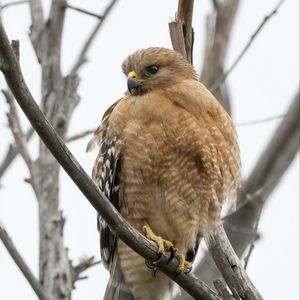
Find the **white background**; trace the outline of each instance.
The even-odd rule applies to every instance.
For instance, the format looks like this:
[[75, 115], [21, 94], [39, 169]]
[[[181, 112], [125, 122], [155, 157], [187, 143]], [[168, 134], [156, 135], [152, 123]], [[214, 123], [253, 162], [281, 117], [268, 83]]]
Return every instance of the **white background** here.
[[[119, 67], [126, 56], [137, 49], [152, 46], [171, 47], [168, 31], [168, 24], [174, 17], [178, 1], [159, 1], [131, 0], [120, 1], [104, 24], [88, 55], [89, 61], [79, 72], [82, 79], [79, 89], [81, 101], [72, 118], [69, 135], [98, 126], [101, 117], [107, 107], [120, 97], [126, 88], [126, 80]], [[243, 59], [228, 79], [231, 89], [234, 122], [241, 122], [255, 120], [284, 113], [297, 89], [299, 80], [299, 3], [295, 0], [286, 0], [278, 14], [267, 24]], [[299, 299], [299, 154], [270, 198], [263, 212], [259, 227], [261, 239], [257, 242], [249, 263], [248, 271], [255, 284], [266, 299], [278, 300], [289, 299], [294, 300]], [[0, 218], [26, 261], [37, 277], [38, 263], [38, 237], [37, 204], [30, 186], [23, 181], [28, 177], [28, 172], [22, 160], [17, 158], [1, 180], [0, 199]], [[62, 170], [61, 183], [61, 207], [67, 220], [65, 227], [65, 242], [71, 257], [74, 261], [85, 255], [95, 255], [99, 258], [99, 246], [95, 211]], [[7, 9], [3, 13], [3, 21], [10, 39], [19, 39], [21, 46], [21, 64], [26, 81], [38, 102], [40, 97], [40, 70], [28, 38], [30, 22], [29, 8], [26, 4]], [[277, 4], [276, 0], [254, 1], [242, 1], [235, 23], [226, 65], [229, 66], [239, 53], [263, 18]], [[97, 20], [91, 17], [69, 10], [67, 11], [62, 53], [62, 67], [65, 74], [72, 67], [81, 46]], [[244, 178], [248, 175], [280, 121], [276, 120], [268, 123], [237, 128], [241, 149]], [[0, 242], [0, 299], [36, 299], [35, 295], [2, 244]], [[108, 275], [101, 265], [87, 271], [88, 279], [77, 283], [72, 299], [102, 299]], [[197, 0], [194, 9], [194, 28], [195, 32], [194, 65], [199, 72], [203, 53], [205, 20], [207, 14], [211, 9], [211, 0], [201, 1]], [[0, 95], [0, 161], [12, 139], [6, 120], [7, 105]], [[67, 145], [89, 173], [97, 152], [85, 154], [85, 148], [89, 137]], [[100, 13], [105, 9], [107, 2], [99, 4], [96, 0], [84, 1], [76, 0], [69, 3]], [[37, 137], [30, 144], [34, 158], [37, 152]], [[0, 79], [0, 87], [5, 88], [5, 83], [1, 74]], [[49, 1], [43, 1], [47, 14], [49, 7]], [[23, 129], [28, 127], [26, 120], [22, 117]]]

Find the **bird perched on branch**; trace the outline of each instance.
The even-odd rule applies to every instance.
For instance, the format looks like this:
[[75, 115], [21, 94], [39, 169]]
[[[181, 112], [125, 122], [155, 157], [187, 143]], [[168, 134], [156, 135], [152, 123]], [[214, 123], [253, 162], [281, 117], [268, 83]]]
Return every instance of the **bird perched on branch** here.
[[[113, 104], [106, 112], [87, 149], [99, 146], [100, 150], [93, 169], [92, 177], [96, 184], [119, 211], [128, 223], [157, 243], [159, 252], [168, 251], [178, 260], [178, 271], [186, 272], [190, 270], [197, 251], [200, 238], [213, 232], [220, 222], [221, 208], [226, 199], [233, 198], [240, 181], [240, 161], [235, 129], [229, 116], [210, 92], [197, 80], [195, 71], [182, 55], [167, 48], [150, 48], [137, 51], [126, 58], [122, 65], [122, 69], [127, 78], [128, 89], [123, 98]], [[104, 299], [108, 300], [145, 299], [161, 300], [172, 299], [172, 281], [159, 271], [154, 275], [145, 265], [144, 259], [128, 247], [99, 216], [100, 243], [102, 260], [110, 271], [110, 278]]]

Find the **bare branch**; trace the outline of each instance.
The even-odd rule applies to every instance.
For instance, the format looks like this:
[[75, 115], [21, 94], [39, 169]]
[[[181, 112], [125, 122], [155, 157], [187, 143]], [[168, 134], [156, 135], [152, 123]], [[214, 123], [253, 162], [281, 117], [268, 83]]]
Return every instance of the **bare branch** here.
[[88, 11], [84, 9], [82, 9], [78, 7], [76, 7], [67, 3], [66, 5], [66, 9], [67, 8], [77, 11], [81, 13], [83, 13], [87, 15], [95, 17], [100, 20], [104, 19], [104, 16], [99, 15], [92, 12]]
[[[215, 10], [207, 16], [206, 27], [206, 37], [205, 52], [203, 60], [203, 65], [200, 77], [200, 81], [209, 87], [224, 73], [224, 65], [227, 52], [229, 45], [232, 28], [239, 5], [240, 1], [238, 0], [226, 0], [219, 3], [215, 1]], [[225, 82], [217, 89], [213, 93], [216, 98], [223, 106], [230, 115], [231, 110], [228, 87]]]
[[214, 281], [214, 285], [219, 294], [221, 295], [223, 300], [234, 300], [234, 297], [230, 294], [228, 290], [225, 286], [222, 281], [217, 279], [217, 280]]
[[41, 49], [41, 44], [43, 43], [40, 43], [42, 39], [44, 24], [44, 15], [41, 0], [29, 0], [32, 23], [30, 30], [30, 34], [29, 34], [32, 44], [34, 48], [39, 62], [41, 62], [41, 54], [42, 56]]
[[37, 194], [39, 190], [37, 174], [39, 173], [34, 162], [31, 158], [28, 150], [26, 138], [21, 128], [13, 96], [10, 91], [2, 90], [2, 94], [3, 93], [9, 106], [8, 120], [9, 126], [13, 135], [15, 140], [16, 146], [18, 150], [26, 164], [30, 174], [30, 178], [29, 182], [30, 182], [35, 193]]
[[282, 118], [286, 115], [285, 114], [282, 114], [278, 115], [262, 119], [258, 120], [245, 122], [241, 122], [235, 123], [235, 126], [238, 127], [253, 125], [261, 124], [264, 123], [278, 119]]
[[[101, 261], [96, 261], [94, 256], [90, 256], [92, 257], [85, 257], [81, 259], [77, 265], [73, 266], [72, 265], [71, 271], [72, 281], [73, 287], [77, 280], [81, 280], [84, 278], [80, 276], [84, 271], [85, 271], [92, 267], [97, 265], [101, 263]], [[87, 278], [86, 275], [84, 279]]]
[[[0, 180], [12, 162], [19, 153], [16, 144], [10, 144], [8, 148], [7, 153], [2, 162], [0, 166]], [[32, 136], [34, 132], [34, 128], [30, 128], [25, 135], [25, 138], [27, 142], [29, 141]]]
[[258, 27], [255, 31], [250, 38], [248, 42], [242, 50], [241, 52], [228, 69], [209, 89], [213, 92], [215, 92], [217, 88], [221, 85], [238, 64], [252, 44], [253, 42], [266, 24], [278, 11], [280, 7], [283, 3], [286, 0], [280, 0], [273, 10], [267, 15], [264, 18]]
[[[0, 180], [5, 172], [19, 153], [18, 149], [16, 145], [17, 144], [10, 144], [8, 148], [7, 152], [0, 166]], [[94, 129], [90, 129], [92, 130], [87, 130], [69, 137], [66, 141], [68, 144], [68, 142], [72, 142], [85, 137], [91, 134], [96, 130]], [[31, 127], [24, 135], [25, 138], [27, 142], [30, 140], [33, 135], [34, 131], [35, 130]]]
[[29, 169], [31, 168], [32, 160], [29, 154], [26, 142], [26, 139], [22, 131], [20, 124], [19, 119], [15, 105], [14, 101], [13, 96], [10, 91], [1, 90], [4, 95], [9, 106], [9, 113], [7, 114], [8, 118], [9, 126], [13, 134], [16, 144], [18, 148], [19, 152], [22, 156]]
[[[153, 261], [157, 259], [157, 246], [147, 239], [139, 232], [127, 223], [101, 191], [95, 185], [91, 179], [79, 164], [50, 124], [45, 118], [29, 91], [13, 53], [2, 24], [0, 24], [0, 65], [4, 59], [9, 67], [1, 69], [11, 90], [23, 111], [42, 140], [47, 146], [52, 154], [97, 211], [112, 229], [116, 231], [119, 237], [130, 247], [149, 261]], [[167, 264], [169, 254], [164, 254], [161, 260], [157, 264], [161, 271], [166, 274], [191, 294], [196, 299], [212, 300], [219, 299], [218, 295], [192, 274], [177, 273], [178, 262], [174, 259], [170, 264]]]
[[260, 220], [261, 214], [262, 209], [257, 217], [254, 227], [253, 231], [254, 233], [254, 237], [250, 246], [249, 249], [248, 253], [244, 259], [244, 268], [246, 271], [249, 261], [250, 257], [254, 248], [254, 244], [256, 240], [255, 236], [259, 235], [258, 234], [258, 225]]
[[16, 248], [13, 242], [9, 236], [3, 225], [2, 225], [0, 221], [0, 238], [8, 252], [14, 261], [29, 283], [39, 299], [42, 300], [50, 300], [44, 291], [38, 280], [37, 280], [28, 266]]
[[26, 3], [30, 2], [27, 0], [21, 0], [19, 1], [15, 1], [7, 3], [2, 5], [1, 8], [3, 10], [10, 7]]
[[78, 71], [85, 62], [87, 62], [87, 58], [86, 56], [88, 51], [100, 28], [101, 28], [104, 21], [107, 17], [110, 12], [117, 2], [119, 0], [112, 0], [105, 10], [103, 14], [103, 18], [98, 20], [99, 21], [94, 28], [87, 39], [75, 63], [70, 72], [70, 74], [74, 74], [78, 72]]
[[178, 0], [178, 6], [177, 13], [174, 22], [169, 22], [169, 31], [174, 51], [175, 50], [182, 54], [192, 65], [193, 61], [193, 50], [194, 34], [192, 26], [192, 21], [194, 0]]
[[244, 299], [255, 300], [253, 299], [261, 300], [263, 299], [255, 287], [246, 273], [243, 267], [233, 249], [228, 239], [223, 227], [221, 226], [217, 231], [217, 232], [209, 237], [207, 242], [210, 254], [211, 254], [218, 268], [233, 294], [234, 298], [238, 300], [240, 299]]
[[72, 142], [79, 139], [86, 137], [86, 136], [91, 134], [95, 132], [94, 131], [97, 129], [90, 129], [92, 130], [87, 130], [80, 133], [74, 135], [70, 137], [66, 140], [67, 144], [69, 142]]

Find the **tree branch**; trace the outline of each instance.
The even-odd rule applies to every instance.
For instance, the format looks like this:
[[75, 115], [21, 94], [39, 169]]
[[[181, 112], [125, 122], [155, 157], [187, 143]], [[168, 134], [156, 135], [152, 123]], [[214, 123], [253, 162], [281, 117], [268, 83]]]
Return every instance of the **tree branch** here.
[[217, 79], [215, 83], [211, 85], [209, 89], [213, 92], [215, 92], [219, 87], [226, 79], [230, 73], [231, 73], [241, 60], [256, 38], [266, 24], [278, 11], [280, 7], [283, 3], [286, 0], [280, 0], [273, 10], [266, 16], [264, 18], [258, 27], [255, 31], [251, 36], [248, 42], [242, 50], [241, 52], [228, 69], [221, 77]]
[[[0, 24], [0, 62], [1, 70], [4, 75], [9, 86], [21, 108], [42, 140], [47, 146], [53, 155], [78, 187], [111, 228], [116, 231], [119, 237], [130, 247], [149, 261], [153, 261], [157, 259], [157, 246], [147, 239], [135, 229], [125, 222], [125, 221], [110, 202], [97, 187], [79, 164], [50, 124], [45, 118], [43, 114], [34, 100], [26, 84], [12, 50], [2, 24]], [[166, 263], [168, 259], [168, 254], [164, 254], [158, 263], [158, 267], [166, 274], [191, 294], [194, 298], [199, 299], [211, 300], [220, 299], [215, 293], [200, 280], [191, 274], [177, 273], [177, 267], [178, 263], [175, 259], [169, 264]], [[3, 67], [3, 60], [7, 68]]]
[[174, 51], [175, 50], [182, 54], [192, 65], [193, 61], [193, 50], [194, 34], [192, 26], [192, 21], [194, 0], [178, 0], [178, 7], [175, 19], [175, 21], [169, 23], [169, 31]]
[[30, 2], [27, 0], [21, 0], [19, 1], [15, 1], [11, 2], [1, 5], [0, 11], [1, 10], [3, 10], [10, 7], [26, 3]]
[[[10, 144], [8, 148], [7, 152], [0, 166], [0, 181], [3, 175], [6, 171], [15, 158], [19, 153], [18, 149], [16, 145], [17, 144]], [[30, 128], [25, 135], [25, 138], [27, 142], [29, 141], [32, 136], [34, 132], [34, 128]], [[1, 183], [0, 185], [1, 187]]]
[[67, 3], [66, 4], [66, 8], [68, 8], [79, 12], [87, 15], [95, 17], [100, 20], [104, 19], [104, 16], [99, 15], [94, 13], [78, 7], [76, 7]]
[[70, 74], [74, 74], [78, 72], [78, 71], [85, 62], [87, 62], [87, 58], [86, 56], [88, 51], [100, 28], [101, 28], [104, 21], [107, 17], [110, 12], [117, 2], [119, 0], [112, 0], [105, 10], [102, 16], [102, 19], [99, 19], [99, 21], [94, 28], [87, 39], [79, 55], [70, 72]]
[[[224, 65], [227, 52], [229, 45], [232, 28], [239, 5], [240, 0], [225, 0], [215, 6], [216, 8], [211, 14], [207, 16], [205, 53], [203, 60], [203, 65], [200, 77], [200, 81], [209, 87], [224, 73]], [[230, 115], [231, 109], [228, 88], [226, 82], [217, 89], [213, 91], [214, 95], [223, 106]]]
[[14, 137], [16, 147], [18, 151], [21, 155], [26, 164], [30, 174], [30, 179], [29, 181], [35, 193], [38, 195], [39, 191], [38, 178], [38, 170], [34, 162], [31, 158], [28, 150], [26, 136], [24, 135], [20, 125], [19, 119], [15, 105], [13, 96], [10, 91], [2, 90], [2, 94], [3, 93], [9, 106], [8, 120], [9, 126]]
[[16, 248], [4, 227], [0, 221], [0, 238], [8, 252], [26, 279], [29, 283], [39, 299], [42, 300], [50, 300], [44, 291], [38, 280], [37, 280], [20, 254]]
[[[16, 145], [17, 144], [10, 144], [8, 148], [7, 152], [0, 166], [0, 180], [5, 172], [19, 153], [18, 149]], [[67, 143], [72, 142], [85, 137], [91, 134], [96, 130], [94, 129], [90, 129], [92, 130], [87, 130], [69, 137], [66, 141]], [[33, 135], [34, 131], [35, 130], [31, 127], [24, 135], [25, 138], [27, 142], [30, 140]], [[1, 183], [0, 186], [1, 188]]]
[[92, 267], [101, 263], [101, 261], [96, 261], [94, 256], [90, 256], [92, 257], [85, 257], [80, 260], [78, 264], [74, 266], [72, 264], [71, 267], [71, 273], [73, 288], [74, 286], [76, 281], [81, 279], [82, 277], [80, 276], [83, 272]]
[[91, 134], [95, 132], [96, 129], [89, 129], [91, 130], [87, 130], [82, 132], [69, 137], [66, 141], [67, 143], [72, 142], [79, 139], [86, 137], [86, 136]]
[[207, 244], [208, 244], [209, 251], [213, 258], [218, 268], [233, 294], [236, 300], [245, 299], [253, 299], [261, 300], [263, 299], [249, 278], [241, 263], [239, 259], [235, 253], [228, 239], [223, 227], [221, 226], [214, 235], [209, 236]]

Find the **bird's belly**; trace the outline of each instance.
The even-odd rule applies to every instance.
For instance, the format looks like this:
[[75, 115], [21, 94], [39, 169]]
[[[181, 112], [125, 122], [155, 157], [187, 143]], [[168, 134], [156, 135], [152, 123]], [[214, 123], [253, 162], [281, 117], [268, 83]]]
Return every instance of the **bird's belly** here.
[[148, 222], [156, 234], [160, 235], [165, 239], [171, 240], [177, 248], [182, 248], [183, 251], [195, 246], [196, 240], [199, 230], [199, 217], [200, 213], [197, 186], [199, 187], [199, 183], [196, 164], [188, 154], [183, 152], [177, 153], [172, 147], [168, 148], [165, 140], [152, 138], [145, 143], [145, 137], [137, 134], [128, 147], [123, 160], [121, 180], [122, 184], [124, 203], [121, 214], [141, 232], [144, 220]]

